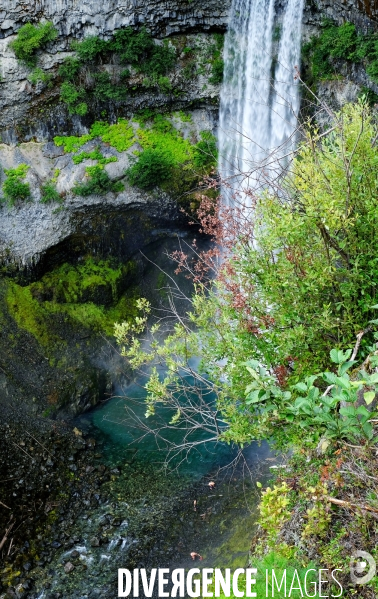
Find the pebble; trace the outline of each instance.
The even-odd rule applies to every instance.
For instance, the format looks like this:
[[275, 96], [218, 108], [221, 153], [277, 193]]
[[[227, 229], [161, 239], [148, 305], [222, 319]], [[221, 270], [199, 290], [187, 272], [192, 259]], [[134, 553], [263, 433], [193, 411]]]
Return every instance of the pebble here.
[[64, 570], [67, 574], [72, 572], [75, 568], [75, 567], [71, 562], [67, 562], [64, 567]]

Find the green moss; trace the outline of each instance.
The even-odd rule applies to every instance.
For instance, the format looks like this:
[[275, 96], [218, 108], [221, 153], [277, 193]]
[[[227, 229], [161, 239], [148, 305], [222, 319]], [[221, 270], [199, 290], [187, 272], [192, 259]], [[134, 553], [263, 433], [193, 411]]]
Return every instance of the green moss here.
[[54, 137], [54, 142], [58, 147], [63, 146], [66, 153], [76, 152], [84, 145], [93, 138], [91, 134], [86, 134], [80, 137], [76, 136], [58, 136]]
[[55, 316], [66, 315], [73, 322], [81, 325], [93, 332], [112, 336], [114, 322], [129, 319], [137, 314], [135, 306], [136, 290], [131, 290], [125, 295], [121, 295], [121, 290], [125, 284], [125, 280], [133, 275], [136, 266], [131, 261], [124, 265], [116, 264], [109, 261], [98, 261], [88, 258], [82, 264], [75, 266], [65, 264], [48, 273], [39, 281], [23, 287], [12, 281], [8, 281], [6, 299], [8, 311], [17, 323], [18, 327], [32, 334], [41, 346], [50, 347], [60, 340], [54, 329]]
[[[128, 150], [134, 144], [134, 131], [132, 126], [124, 119], [119, 119], [117, 123], [112, 125], [101, 123], [102, 128], [100, 136], [103, 142], [106, 143], [115, 148], [120, 152]], [[97, 131], [99, 131], [99, 126], [95, 124], [91, 130], [91, 134], [95, 136]]]
[[19, 328], [25, 330], [34, 336], [41, 346], [45, 347], [51, 344], [54, 340], [47, 321], [48, 314], [46, 309], [35, 300], [31, 292], [30, 286], [23, 287], [11, 281], [9, 281], [6, 297], [6, 301], [9, 312], [16, 322]]

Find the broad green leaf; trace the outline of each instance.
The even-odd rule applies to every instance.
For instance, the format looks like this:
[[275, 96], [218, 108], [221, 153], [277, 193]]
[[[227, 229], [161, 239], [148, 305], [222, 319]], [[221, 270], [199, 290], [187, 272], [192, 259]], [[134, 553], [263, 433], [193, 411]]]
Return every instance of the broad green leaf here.
[[375, 392], [371, 391], [364, 393], [364, 399], [367, 405], [370, 405], [373, 401], [375, 397]]
[[356, 361], [350, 361], [346, 362], [339, 367], [339, 375], [343, 375], [346, 371], [350, 369], [353, 364], [355, 364]]
[[324, 372], [323, 374], [323, 378], [327, 383], [332, 384], [336, 384], [337, 380], [337, 375], [331, 372]]
[[305, 383], [301, 382], [300, 382], [295, 385], [294, 384], [294, 388], [302, 392], [306, 392], [307, 390], [307, 385]]
[[340, 414], [344, 416], [351, 417], [356, 417], [356, 410], [354, 407], [350, 406], [348, 406], [340, 408]]
[[338, 364], [341, 363], [342, 359], [342, 357], [340, 360], [340, 354], [339, 350], [335, 349], [332, 349], [330, 353], [330, 357], [332, 361], [333, 362]]

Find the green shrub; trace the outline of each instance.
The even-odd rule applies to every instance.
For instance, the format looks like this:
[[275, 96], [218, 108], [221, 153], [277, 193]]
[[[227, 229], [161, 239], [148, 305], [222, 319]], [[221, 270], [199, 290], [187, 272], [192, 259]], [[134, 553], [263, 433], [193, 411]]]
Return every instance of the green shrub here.
[[366, 63], [366, 70], [369, 76], [376, 82], [378, 81], [378, 41], [376, 35], [358, 35], [354, 24], [348, 22], [337, 27], [332, 21], [328, 20], [323, 23], [323, 29], [320, 36], [311, 38], [313, 39], [303, 46], [303, 56], [309, 67], [312, 81], [332, 76], [335, 70], [331, 59], [342, 59], [354, 62], [364, 61]]
[[29, 66], [35, 66], [37, 59], [35, 55], [38, 49], [39, 49], [45, 44], [55, 39], [56, 39], [58, 33], [51, 22], [46, 22], [46, 23], [35, 25], [28, 23], [22, 26], [18, 32], [16, 39], [11, 42], [9, 46], [14, 52], [17, 58], [25, 63]]
[[81, 62], [77, 58], [69, 57], [64, 60], [63, 64], [59, 68], [58, 72], [61, 77], [66, 80], [71, 81], [79, 73], [81, 66]]
[[81, 42], [74, 41], [71, 45], [71, 49], [77, 52], [78, 57], [80, 62], [92, 62], [94, 59], [108, 48], [107, 42], [103, 40], [96, 36], [91, 36], [86, 38]]
[[23, 182], [29, 168], [27, 164], [22, 164], [17, 167], [12, 169], [3, 169], [7, 177], [2, 186], [4, 197], [9, 206], [13, 206], [16, 200], [26, 200], [31, 197], [30, 184]]
[[110, 191], [113, 192], [118, 192], [123, 190], [124, 188], [123, 184], [119, 182], [113, 182], [110, 178], [102, 165], [91, 166], [86, 168], [86, 172], [88, 179], [88, 183], [76, 184], [73, 189], [74, 195], [84, 196], [88, 196], [92, 194], [103, 195]]
[[[88, 102], [84, 102], [84, 94], [93, 95], [98, 100], [124, 101], [127, 96], [127, 82], [131, 74], [128, 68], [124, 69], [121, 73], [118, 81], [112, 81], [108, 73], [97, 71], [105, 55], [117, 54], [122, 64], [131, 64], [135, 70], [146, 75], [146, 81], [155, 85], [158, 84], [164, 93], [169, 93], [171, 86], [166, 74], [174, 67], [176, 59], [175, 49], [166, 42], [159, 44], [155, 42], [150, 34], [143, 27], [138, 33], [129, 27], [117, 31], [111, 40], [105, 41], [97, 37], [89, 37], [80, 42], [74, 42], [71, 47], [78, 55], [74, 58], [67, 58], [59, 69], [59, 74], [64, 80], [61, 91], [61, 100], [68, 105], [70, 113], [82, 115], [86, 114]], [[84, 90], [79, 76], [80, 70], [84, 64], [90, 76]]]
[[119, 85], [116, 85], [111, 82], [111, 79], [109, 74], [105, 72], [95, 74], [94, 79], [95, 81], [94, 96], [100, 100], [106, 99], [116, 101], [121, 101], [125, 99], [127, 95], [127, 89]]
[[87, 112], [88, 108], [87, 103], [82, 101], [85, 96], [85, 90], [81, 88], [77, 88], [74, 84], [68, 82], [64, 82], [61, 87], [61, 91], [60, 96], [63, 102], [67, 103], [68, 109], [70, 114], [76, 114], [80, 116], [84, 116]]
[[160, 89], [163, 93], [167, 95], [171, 92], [172, 88], [172, 85], [169, 78], [167, 77], [160, 76], [157, 82]]
[[143, 152], [140, 155], [137, 162], [127, 169], [126, 174], [131, 185], [134, 185], [143, 189], [151, 189], [162, 184], [169, 179], [172, 173], [173, 161], [171, 157], [165, 152], [159, 149], [148, 149]]
[[48, 203], [61, 202], [62, 200], [57, 190], [55, 185], [51, 182], [47, 182], [47, 183], [41, 186], [41, 202], [44, 203]]
[[216, 138], [210, 131], [201, 132], [201, 139], [195, 146], [194, 150], [193, 163], [196, 168], [207, 169], [211, 168], [216, 166], [217, 162], [218, 153], [216, 145]]
[[51, 85], [52, 74], [46, 73], [40, 68], [35, 68], [32, 72], [29, 77], [29, 81], [34, 85], [35, 85], [39, 82], [41, 82], [47, 85]]
[[211, 74], [209, 78], [209, 82], [213, 84], [220, 84], [223, 80], [224, 62], [222, 58], [218, 58], [213, 61], [213, 62], [211, 66]]

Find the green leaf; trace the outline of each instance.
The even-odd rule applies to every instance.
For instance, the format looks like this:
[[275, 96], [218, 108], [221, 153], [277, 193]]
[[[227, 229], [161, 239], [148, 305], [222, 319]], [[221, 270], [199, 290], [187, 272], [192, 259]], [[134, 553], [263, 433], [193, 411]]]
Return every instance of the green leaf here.
[[339, 367], [339, 375], [341, 375], [345, 374], [346, 371], [350, 369], [353, 364], [355, 364], [356, 361], [354, 360], [352, 361], [348, 361], [343, 364]]
[[367, 405], [370, 405], [373, 401], [375, 397], [375, 392], [371, 391], [364, 393], [364, 399]]
[[340, 352], [336, 349], [332, 349], [330, 353], [330, 357], [332, 361], [333, 362], [338, 364], [341, 363], [342, 359], [340, 359]]
[[301, 382], [300, 382], [295, 385], [294, 384], [294, 389], [296, 389], [302, 392], [307, 392], [307, 385], [305, 383]]
[[262, 488], [262, 483], [258, 481], [256, 481], [256, 485], [258, 488]]
[[331, 372], [324, 372], [323, 374], [323, 378], [327, 383], [332, 384], [336, 384], [337, 380], [337, 375]]
[[351, 417], [356, 417], [356, 410], [354, 407], [350, 406], [348, 406], [340, 408], [340, 414], [344, 416]]

